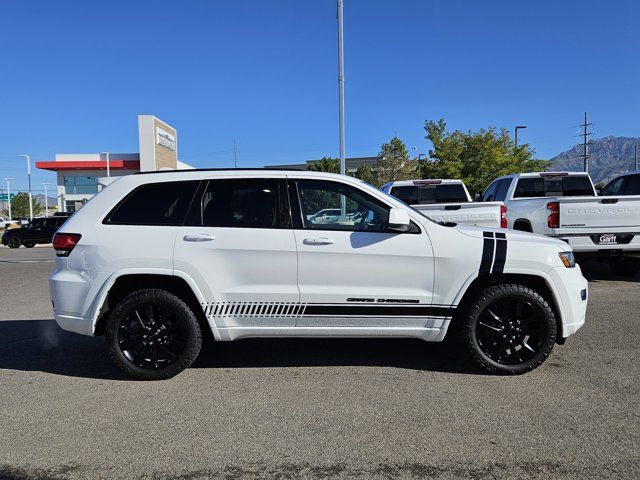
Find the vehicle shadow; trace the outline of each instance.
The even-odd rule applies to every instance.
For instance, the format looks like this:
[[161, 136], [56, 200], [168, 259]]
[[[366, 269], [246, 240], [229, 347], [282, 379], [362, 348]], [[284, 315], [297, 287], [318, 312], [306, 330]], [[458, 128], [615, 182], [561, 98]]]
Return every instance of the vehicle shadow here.
[[[342, 366], [373, 366], [455, 373], [483, 374], [468, 357], [465, 351], [456, 342], [430, 343], [412, 339], [248, 339], [231, 342], [207, 342], [191, 368], [264, 368]], [[61, 330], [53, 320], [10, 320], [0, 322], [0, 370], [37, 371], [65, 376], [114, 380], [126, 380], [111, 360], [103, 337], [87, 337]]]
[[634, 276], [620, 276], [612, 273], [607, 262], [594, 260], [589, 260], [585, 261], [583, 260], [579, 262], [584, 277], [590, 282], [607, 281], [640, 282], [640, 272]]

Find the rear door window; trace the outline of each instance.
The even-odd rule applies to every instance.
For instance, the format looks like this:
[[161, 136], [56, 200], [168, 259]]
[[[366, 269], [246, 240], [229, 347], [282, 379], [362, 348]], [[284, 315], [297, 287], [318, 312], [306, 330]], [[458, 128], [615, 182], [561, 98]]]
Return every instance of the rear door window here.
[[[222, 179], [209, 181], [206, 189], [200, 201], [200, 205], [193, 205], [197, 213], [195, 222], [199, 225], [211, 227], [242, 228], [290, 228], [291, 225], [286, 190], [286, 183], [277, 179]], [[190, 215], [190, 225], [192, 216]]]
[[138, 187], [120, 202], [105, 219], [104, 223], [123, 225], [172, 225], [177, 226], [182, 225], [200, 181], [182, 181], [180, 182], [173, 182], [151, 183]]

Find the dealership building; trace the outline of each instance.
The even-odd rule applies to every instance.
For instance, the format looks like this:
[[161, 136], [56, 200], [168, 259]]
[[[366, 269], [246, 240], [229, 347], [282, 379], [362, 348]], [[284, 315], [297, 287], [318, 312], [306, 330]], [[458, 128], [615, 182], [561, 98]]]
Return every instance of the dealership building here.
[[[163, 170], [188, 169], [193, 167], [178, 161], [178, 152], [177, 133], [174, 128], [152, 115], [138, 115], [139, 153], [114, 153], [56, 154], [54, 161], [39, 161], [35, 163], [37, 168], [57, 172], [57, 197], [58, 211], [73, 213], [112, 180], [110, 178], [141, 172]], [[107, 160], [109, 171], [107, 175]]]

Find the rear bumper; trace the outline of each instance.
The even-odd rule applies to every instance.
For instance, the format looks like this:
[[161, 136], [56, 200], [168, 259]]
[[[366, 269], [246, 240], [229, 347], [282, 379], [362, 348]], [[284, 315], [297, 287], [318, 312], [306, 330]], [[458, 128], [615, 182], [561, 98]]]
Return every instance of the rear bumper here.
[[565, 236], [561, 235], [550, 235], [553, 237], [563, 241], [570, 245], [575, 253], [592, 253], [612, 251], [637, 252], [640, 256], [640, 235], [636, 234], [630, 242], [626, 244], [619, 244], [605, 245], [594, 243], [594, 242], [590, 235], [569, 235]]
[[579, 264], [574, 268], [556, 267], [549, 271], [549, 275], [556, 289], [558, 306], [561, 312], [561, 329], [560, 336], [565, 338], [573, 334], [584, 325], [585, 321], [588, 298], [588, 281], [583, 277]]
[[76, 317], [74, 316], [57, 314], [54, 310], [53, 316], [58, 326], [64, 330], [90, 336], [94, 335], [93, 328], [93, 323], [91, 318]]
[[62, 329], [86, 335], [93, 335], [93, 322], [86, 306], [87, 299], [91, 298], [89, 294], [94, 282], [85, 272], [73, 270], [57, 270], [49, 277], [49, 287], [53, 308], [53, 315], [57, 323]]

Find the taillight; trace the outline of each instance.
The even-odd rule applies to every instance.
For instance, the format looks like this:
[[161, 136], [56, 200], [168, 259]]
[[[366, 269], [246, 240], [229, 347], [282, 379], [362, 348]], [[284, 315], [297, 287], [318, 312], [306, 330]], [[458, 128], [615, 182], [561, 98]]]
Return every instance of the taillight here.
[[547, 208], [550, 212], [548, 216], [548, 228], [559, 228], [560, 218], [559, 206], [559, 202], [550, 202], [547, 204]]
[[501, 220], [500, 224], [501, 228], [507, 228], [508, 224], [507, 223], [507, 207], [501, 204], [500, 208]]
[[81, 234], [71, 233], [56, 233], [53, 238], [53, 246], [56, 252], [56, 255], [60, 257], [66, 257], [69, 255], [81, 238]]

